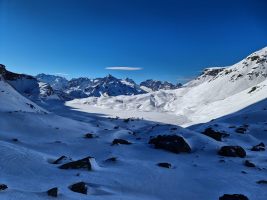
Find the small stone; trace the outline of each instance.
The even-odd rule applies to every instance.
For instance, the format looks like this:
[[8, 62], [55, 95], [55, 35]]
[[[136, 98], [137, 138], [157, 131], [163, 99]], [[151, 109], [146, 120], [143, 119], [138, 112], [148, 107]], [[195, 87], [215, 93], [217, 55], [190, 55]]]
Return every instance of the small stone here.
[[58, 195], [58, 189], [59, 188], [55, 187], [50, 189], [47, 191], [48, 196], [57, 197]]
[[267, 180], [260, 180], [256, 182], [259, 184], [267, 184]]
[[171, 168], [171, 164], [169, 163], [163, 162], [165, 163], [158, 163], [157, 165], [164, 168]]
[[5, 190], [9, 187], [8, 186], [4, 184], [0, 184], [0, 191]]
[[245, 195], [241, 194], [225, 194], [218, 199], [220, 200], [249, 200]]
[[248, 160], [245, 160], [245, 161], [244, 165], [248, 167], [256, 167], [256, 165]]
[[114, 139], [112, 143], [112, 145], [116, 145], [120, 144], [129, 145], [133, 143], [126, 141], [128, 140], [120, 139]]
[[87, 187], [85, 183], [83, 182], [79, 182], [74, 184], [70, 186], [69, 185], [69, 189], [73, 191], [74, 192], [80, 193], [83, 194], [87, 194]]

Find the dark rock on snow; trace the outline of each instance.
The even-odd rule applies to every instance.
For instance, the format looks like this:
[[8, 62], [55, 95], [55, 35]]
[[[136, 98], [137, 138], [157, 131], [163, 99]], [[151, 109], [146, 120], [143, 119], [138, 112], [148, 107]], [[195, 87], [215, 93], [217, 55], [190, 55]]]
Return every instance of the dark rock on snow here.
[[256, 167], [256, 165], [248, 160], [245, 160], [244, 165], [248, 167]]
[[58, 189], [59, 188], [55, 187], [53, 188], [52, 188], [47, 191], [47, 195], [49, 196], [56, 197], [58, 196]]
[[75, 161], [64, 164], [59, 167], [61, 169], [83, 169], [92, 170], [92, 165], [91, 167], [90, 159], [93, 157], [87, 157], [85, 158], [84, 158], [80, 160]]
[[8, 186], [4, 184], [0, 184], [0, 192], [1, 190], [5, 190], [9, 187]]
[[225, 194], [218, 199], [220, 200], [249, 200], [248, 197], [244, 196], [246, 195], [238, 194]]
[[242, 147], [238, 146], [223, 146], [218, 152], [219, 155], [229, 157], [239, 157], [243, 158], [246, 157], [246, 152]]
[[69, 185], [69, 189], [73, 191], [74, 192], [85, 194], [87, 194], [87, 187], [85, 183], [83, 182], [79, 182], [74, 184], [70, 186]]
[[237, 133], [244, 134], [247, 130], [247, 128], [245, 127], [239, 127], [235, 129], [236, 134]]
[[171, 168], [171, 164], [169, 163], [158, 163], [157, 165], [164, 168]]
[[117, 157], [112, 157], [105, 160], [107, 162], [116, 162], [117, 161]]
[[267, 180], [260, 180], [256, 182], [259, 184], [267, 184]]
[[218, 141], [222, 141], [222, 138], [230, 135], [228, 134], [217, 131], [215, 131], [211, 128], [208, 128], [203, 131], [205, 132], [202, 132], [203, 134], [214, 139]]
[[84, 138], [90, 139], [95, 138], [95, 135], [91, 133], [88, 133], [84, 135]]
[[260, 144], [259, 142], [259, 144], [252, 147], [251, 150], [252, 151], [265, 151], [265, 144], [261, 142]]
[[122, 144], [127, 145], [131, 144], [133, 143], [126, 141], [128, 140], [120, 139], [114, 139], [112, 143], [112, 145]]
[[149, 144], [154, 144], [155, 148], [159, 149], [163, 149], [174, 153], [179, 153], [184, 152], [188, 153], [191, 152], [191, 148], [190, 147], [184, 139], [183, 137], [176, 135], [160, 135], [151, 139], [150, 138]]
[[61, 161], [67, 160], [67, 157], [66, 156], [62, 156], [60, 157], [52, 163], [55, 164], [60, 164], [63, 162]]

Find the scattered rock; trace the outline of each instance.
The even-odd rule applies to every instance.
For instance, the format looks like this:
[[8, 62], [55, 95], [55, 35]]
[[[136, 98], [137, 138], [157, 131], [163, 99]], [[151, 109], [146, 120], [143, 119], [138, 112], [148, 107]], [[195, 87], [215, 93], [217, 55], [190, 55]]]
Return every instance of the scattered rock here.
[[53, 162], [53, 164], [61, 164], [62, 162], [67, 160], [68, 158], [67, 157], [63, 155], [63, 156], [60, 157]]
[[74, 184], [70, 186], [69, 185], [69, 189], [73, 191], [74, 192], [85, 194], [87, 194], [87, 187], [85, 183], [83, 182], [79, 182]]
[[13, 138], [12, 140], [13, 142], [17, 142], [20, 141], [16, 138]]
[[119, 129], [119, 126], [115, 126], [114, 129]]
[[235, 131], [237, 133], [244, 134], [247, 130], [247, 128], [243, 126], [236, 128]]
[[256, 182], [259, 184], [267, 184], [267, 180], [260, 180]]
[[219, 155], [229, 157], [239, 157], [243, 158], [246, 157], [246, 152], [242, 147], [238, 146], [223, 146], [218, 152]]
[[236, 128], [236, 126], [232, 125], [233, 126], [229, 126], [229, 128]]
[[252, 151], [265, 151], [265, 144], [261, 142], [260, 144], [259, 142], [259, 144], [252, 147], [251, 150]]
[[230, 135], [225, 133], [224, 133], [216, 131], [215, 131], [211, 128], [207, 128], [203, 131], [205, 132], [202, 132], [203, 134], [214, 139], [218, 141], [222, 141], [222, 138]]
[[129, 118], [122, 120], [126, 123], [128, 123], [130, 120], [130, 118]]
[[246, 195], [240, 194], [225, 194], [218, 199], [220, 200], [249, 200], [248, 197], [244, 196]]
[[0, 184], [0, 191], [5, 190], [9, 187], [8, 186], [4, 184]]
[[116, 145], [120, 144], [129, 145], [133, 143], [126, 141], [128, 140], [120, 139], [114, 139], [112, 143], [112, 145]]
[[88, 133], [84, 135], [84, 138], [90, 139], [95, 138], [95, 135], [91, 133]]
[[169, 163], [164, 163], [166, 162], [162, 163], [158, 163], [157, 165], [164, 168], [171, 168], [171, 164]]
[[58, 167], [61, 169], [83, 169], [92, 170], [92, 166], [90, 160], [91, 159], [93, 158], [91, 157], [88, 157], [84, 158], [80, 160], [75, 161], [64, 164]]
[[248, 160], [245, 160], [244, 165], [248, 167], [256, 167], [256, 165]]
[[176, 135], [160, 135], [156, 137], [150, 139], [149, 144], [154, 144], [155, 148], [159, 149], [163, 149], [174, 153], [179, 153], [184, 152], [189, 153], [191, 152], [191, 148], [190, 147], [184, 139], [183, 137]]
[[55, 187], [50, 189], [47, 191], [48, 196], [57, 197], [58, 195], [58, 189], [59, 188]]
[[105, 160], [107, 162], [116, 162], [117, 161], [117, 157], [112, 157]]

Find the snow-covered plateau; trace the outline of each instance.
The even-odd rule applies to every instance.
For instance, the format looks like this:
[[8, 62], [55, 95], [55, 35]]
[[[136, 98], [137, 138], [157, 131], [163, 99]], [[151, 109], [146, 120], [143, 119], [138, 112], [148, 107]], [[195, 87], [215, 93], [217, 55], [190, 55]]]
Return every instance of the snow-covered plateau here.
[[2, 64], [0, 67], [0, 200], [47, 200], [51, 199], [72, 200], [98, 199], [113, 200], [203, 200], [266, 200], [267, 192], [267, 155], [265, 149], [267, 141], [267, 48], [263, 48], [233, 66], [208, 68], [196, 79], [177, 89], [153, 91], [135, 95], [129, 95], [91, 97], [66, 101], [68, 94], [58, 90], [63, 87], [61, 83], [53, 87], [49, 84], [29, 76], [16, 74], [7, 71]]

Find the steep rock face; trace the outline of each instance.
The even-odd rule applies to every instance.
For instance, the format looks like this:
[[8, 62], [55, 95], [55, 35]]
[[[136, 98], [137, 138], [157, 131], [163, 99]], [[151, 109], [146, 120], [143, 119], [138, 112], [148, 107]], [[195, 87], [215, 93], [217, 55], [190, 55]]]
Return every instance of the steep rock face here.
[[23, 74], [19, 74], [11, 72], [7, 70], [6, 69], [4, 65], [0, 65], [0, 73], [5, 80], [19, 92], [28, 97], [38, 96], [39, 92], [40, 94], [38, 82], [34, 77], [27, 75]]
[[16, 73], [8, 71], [5, 66], [0, 64], [0, 73], [6, 82], [7, 82], [15, 89], [24, 96], [34, 101], [38, 101], [43, 100], [49, 98], [59, 99], [60, 98], [49, 84], [42, 82], [38, 81], [35, 77], [29, 75], [21, 74]]
[[179, 83], [175, 85], [166, 81], [162, 82], [163, 81], [158, 81], [150, 79], [145, 81], [144, 81], [140, 83], [140, 87], [141, 86], [151, 89], [153, 91], [157, 91], [161, 89], [167, 90], [180, 88], [182, 85]]
[[35, 77], [38, 81], [43, 82], [48, 84], [55, 90], [62, 90], [66, 88], [68, 84], [68, 80], [65, 78], [60, 76], [50, 75], [49, 75], [42, 73], [43, 74], [39, 74]]

